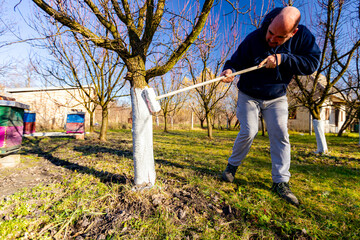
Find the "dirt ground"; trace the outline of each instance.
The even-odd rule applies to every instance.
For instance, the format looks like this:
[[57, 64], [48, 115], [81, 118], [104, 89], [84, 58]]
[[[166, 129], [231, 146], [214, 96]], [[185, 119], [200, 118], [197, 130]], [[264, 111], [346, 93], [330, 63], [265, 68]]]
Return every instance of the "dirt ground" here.
[[0, 168], [0, 199], [6, 198], [6, 196], [11, 195], [23, 188], [30, 188], [35, 186], [41, 183], [45, 184], [52, 183], [58, 181], [61, 177], [67, 170], [60, 166], [57, 166], [46, 160], [42, 158], [38, 158], [35, 160], [25, 155], [21, 155], [21, 163], [14, 167]]

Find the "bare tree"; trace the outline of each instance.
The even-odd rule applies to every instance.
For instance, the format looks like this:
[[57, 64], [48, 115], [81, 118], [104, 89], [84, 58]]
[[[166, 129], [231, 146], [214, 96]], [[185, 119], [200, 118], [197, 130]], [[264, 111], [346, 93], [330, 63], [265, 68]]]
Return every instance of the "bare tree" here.
[[189, 105], [192, 111], [198, 119], [200, 122], [200, 126], [203, 130], [205, 127], [205, 125], [204, 125], [206, 118], [204, 108], [202, 105], [202, 101], [200, 100], [200, 96], [196, 94], [195, 93], [193, 97], [191, 93], [189, 95], [190, 101]]
[[223, 114], [224, 114], [226, 119], [227, 125], [227, 129], [231, 129], [232, 122], [233, 120], [236, 116], [236, 110], [237, 102], [238, 90], [236, 86], [236, 83], [234, 83], [229, 90], [225, 98], [221, 101], [217, 107], [221, 109]]
[[[117, 54], [108, 50], [94, 46], [91, 42], [80, 40], [78, 34], [74, 32], [66, 32], [62, 34], [57, 34], [61, 28], [57, 22], [50, 24], [46, 24], [49, 22], [39, 21], [34, 21], [34, 29], [42, 36], [49, 36], [39, 44], [48, 50], [50, 59], [44, 59], [44, 56], [39, 56], [39, 62], [34, 64], [39, 72], [43, 71], [44, 78], [50, 85], [59, 84], [62, 86], [71, 86], [79, 89], [79, 96], [72, 96], [84, 106], [90, 116], [90, 132], [94, 132], [93, 119], [96, 106], [100, 106], [102, 110], [102, 117], [100, 133], [99, 137], [100, 141], [106, 141], [106, 137], [108, 126], [108, 107], [111, 102], [122, 96], [121, 92], [126, 82], [123, 80], [125, 67], [120, 58]], [[41, 20], [41, 16], [36, 18]], [[89, 89], [94, 89], [94, 91], [89, 91]], [[52, 62], [51, 66], [48, 62]], [[52, 82], [54, 78], [56, 82]]]
[[[162, 111], [162, 113], [164, 120], [164, 132], [168, 132], [168, 117], [173, 118], [180, 110], [185, 103], [186, 95], [184, 94], [176, 94], [159, 100]], [[171, 79], [167, 79], [163, 76], [159, 77], [160, 81], [156, 82], [156, 90], [158, 95], [164, 94], [179, 89], [182, 83], [181, 79], [183, 75], [178, 72], [172, 70], [169, 78]]]
[[[328, 150], [323, 125], [321, 118], [321, 108], [331, 92], [331, 90], [342, 77], [348, 68], [355, 50], [360, 46], [359, 23], [359, 19], [356, 11], [357, 7], [355, 2], [328, 0], [318, 2], [322, 10], [318, 13], [319, 19], [319, 36], [322, 47], [322, 53], [320, 62], [320, 66], [317, 72], [313, 77], [313, 82], [310, 91], [303, 83], [299, 77], [295, 77], [296, 82], [303, 96], [303, 105], [308, 108], [313, 118], [313, 122], [318, 146], [317, 153], [326, 153]], [[326, 78], [324, 90], [318, 91], [319, 85], [318, 83], [321, 79], [321, 72]], [[355, 34], [351, 39], [348, 34]]]
[[[128, 72], [128, 79], [131, 84], [131, 91], [133, 114], [133, 137], [135, 180], [136, 185], [148, 184], [153, 185], [156, 178], [153, 153], [152, 126], [151, 116], [141, 95], [151, 78], [165, 74], [174, 66], [201, 32], [215, 0], [204, 0], [201, 10], [190, 16], [195, 21], [188, 21], [187, 15], [180, 15], [175, 11], [179, 8], [172, 1], [173, 6], [165, 7], [167, 2], [163, 0], [131, 1], [126, 0], [118, 1], [114, 0], [100, 1], [85, 0], [81, 1], [70, 0], [66, 1], [50, 0], [31, 0], [52, 19], [61, 23], [69, 29], [83, 36], [82, 41], [90, 41], [97, 46], [116, 52], [125, 64]], [[164, 33], [167, 29], [165, 19], [182, 18], [184, 26], [189, 26], [183, 33], [185, 37], [172, 50], [169, 55], [165, 55], [161, 65], [152, 67], [147, 65], [149, 55], [164, 48], [173, 48], [166, 44], [167, 38]], [[185, 5], [191, 8], [192, 4], [199, 5], [199, 0]], [[93, 28], [94, 21], [98, 23], [99, 28]], [[170, 9], [175, 9], [171, 13]]]
[[[215, 77], [221, 73], [224, 62], [228, 57], [232, 49], [237, 43], [238, 36], [235, 30], [221, 36], [218, 36], [219, 26], [219, 16], [211, 15], [208, 22], [199, 38], [195, 43], [192, 52], [185, 57], [188, 65], [191, 83], [196, 84], [200, 82], [204, 82]], [[199, 99], [204, 110], [207, 126], [208, 136], [211, 140], [213, 136], [212, 133], [214, 115], [214, 111], [219, 101], [226, 97], [226, 95], [232, 84], [225, 85], [223, 82], [216, 82], [194, 89], [199, 96]], [[221, 55], [220, 59], [218, 59], [218, 55], [219, 51]], [[224, 41], [220, 41], [223, 37]]]
[[338, 93], [340, 93], [345, 102], [346, 106], [346, 115], [345, 120], [343, 124], [338, 132], [338, 136], [342, 136], [343, 132], [354, 122], [354, 120], [360, 116], [360, 59], [359, 50], [358, 48], [354, 57], [355, 61], [353, 68], [349, 69], [346, 74], [343, 75], [342, 80], [339, 84], [335, 87]]

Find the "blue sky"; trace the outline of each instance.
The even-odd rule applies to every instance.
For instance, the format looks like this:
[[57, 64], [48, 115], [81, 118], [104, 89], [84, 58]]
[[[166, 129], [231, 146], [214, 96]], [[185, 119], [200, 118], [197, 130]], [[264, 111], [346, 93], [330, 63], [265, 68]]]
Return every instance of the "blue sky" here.
[[[6, 15], [0, 18], [6, 22], [7, 20], [6, 18], [12, 19], [16, 25], [16, 30], [15, 32], [25, 39], [34, 37], [35, 33], [28, 27], [24, 20], [24, 19], [29, 19], [29, 17], [32, 13], [32, 10], [34, 5], [31, 0], [22, 0], [20, 4], [14, 9], [15, 5], [21, 0], [14, 0], [6, 2], [5, 11]], [[0, 48], [0, 62], [6, 62], [10, 60], [24, 64], [28, 63], [29, 56], [35, 53], [41, 54], [42, 50], [31, 47], [28, 43], [18, 43], [5, 47]], [[215, 9], [220, 12], [225, 13], [229, 13], [231, 9], [230, 5], [223, 0], [222, 3], [222, 10]], [[227, 25], [232, 23], [233, 19], [233, 16], [228, 16], [226, 22], [222, 26], [221, 31], [225, 31], [229, 28]], [[304, 13], [308, 13], [311, 8], [313, 1], [310, 1], [310, 3], [302, 4], [301, 8]], [[253, 27], [249, 27], [246, 24], [241, 27], [242, 31], [242, 36], [254, 29]], [[11, 34], [6, 35], [1, 37], [0, 42], [4, 40], [16, 40], [15, 36]], [[249, 17], [240, 15], [238, 23], [246, 21]], [[262, 1], [257, 0], [257, 10], [259, 11]], [[302, 23], [309, 17], [304, 14], [303, 15]], [[280, 6], [282, 5], [280, 0], [277, 0], [275, 5]], [[249, 1], [238, 1], [243, 4]], [[179, 0], [180, 4], [185, 0]], [[263, 0], [266, 2], [268, 0]], [[177, 2], [176, 0], [172, 1]]]

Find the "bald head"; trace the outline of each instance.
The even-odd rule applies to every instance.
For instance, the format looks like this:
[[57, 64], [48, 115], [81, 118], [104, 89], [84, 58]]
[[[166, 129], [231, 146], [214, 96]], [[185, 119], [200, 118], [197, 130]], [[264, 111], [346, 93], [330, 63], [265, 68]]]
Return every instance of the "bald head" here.
[[300, 12], [297, 8], [290, 6], [283, 8], [282, 10], [275, 18], [272, 22], [272, 24], [277, 25], [277, 27], [281, 28], [285, 31], [290, 32], [294, 31], [297, 27], [300, 21], [301, 16]]
[[270, 47], [275, 47], [281, 45], [289, 39], [297, 32], [297, 28], [300, 21], [301, 16], [300, 12], [296, 7], [289, 6], [282, 9], [280, 13], [275, 17], [269, 26], [267, 32], [266, 39]]

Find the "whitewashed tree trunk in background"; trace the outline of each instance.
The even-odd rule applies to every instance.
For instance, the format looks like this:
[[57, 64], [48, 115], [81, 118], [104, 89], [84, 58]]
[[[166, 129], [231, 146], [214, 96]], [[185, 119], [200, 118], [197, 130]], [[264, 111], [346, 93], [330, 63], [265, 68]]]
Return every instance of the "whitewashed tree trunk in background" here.
[[159, 117], [160, 116], [156, 115], [156, 124], [159, 128]]
[[310, 112], [309, 115], [309, 135], [312, 135], [312, 116]]
[[171, 118], [171, 129], [174, 129], [174, 120], [172, 115]]
[[316, 153], [327, 153], [328, 151], [328, 149], [325, 136], [324, 127], [324, 121], [322, 120], [313, 119], [313, 124], [314, 130], [316, 137], [317, 145], [317, 149]]
[[143, 185], [141, 184], [151, 185], [151, 186], [155, 184], [156, 175], [153, 148], [153, 138], [152, 117], [146, 104], [143, 98], [143, 89], [137, 88], [131, 88], [132, 111], [133, 117], [132, 133], [133, 139], [133, 147], [134, 169], [134, 181], [135, 185]]
[[193, 118], [194, 113], [192, 111], [191, 113], [191, 130], [195, 129], [194, 128], [194, 116]]

